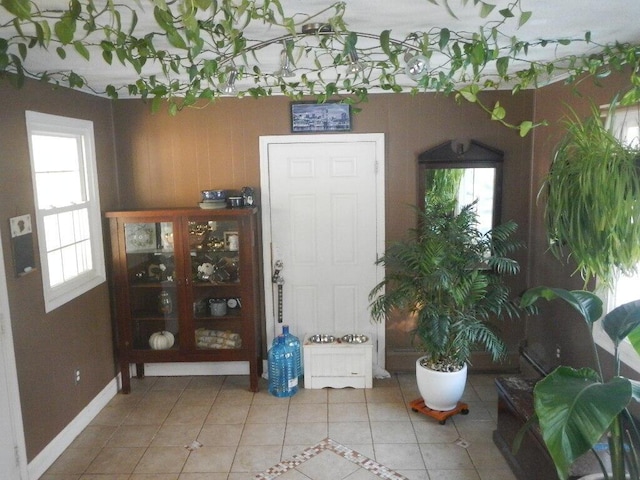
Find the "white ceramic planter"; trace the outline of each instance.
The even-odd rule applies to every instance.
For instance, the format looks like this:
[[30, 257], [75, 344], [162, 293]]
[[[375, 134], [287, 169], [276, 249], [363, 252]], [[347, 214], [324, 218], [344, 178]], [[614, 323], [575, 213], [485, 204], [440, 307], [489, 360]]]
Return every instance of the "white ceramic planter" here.
[[433, 410], [444, 411], [452, 410], [456, 407], [464, 392], [467, 376], [467, 364], [459, 372], [441, 372], [428, 369], [420, 364], [421, 358], [416, 361], [416, 378], [419, 391], [427, 407]]

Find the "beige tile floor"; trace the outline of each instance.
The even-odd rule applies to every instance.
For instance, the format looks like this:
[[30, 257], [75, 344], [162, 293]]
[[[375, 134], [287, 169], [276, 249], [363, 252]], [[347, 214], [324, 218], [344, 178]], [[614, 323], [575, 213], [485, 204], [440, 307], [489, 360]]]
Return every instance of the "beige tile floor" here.
[[[496, 392], [491, 375], [470, 375], [463, 400], [469, 404], [470, 414], [454, 416], [443, 425], [409, 408], [407, 403], [418, 397], [413, 374], [397, 374], [387, 379], [375, 380], [373, 390], [341, 389], [301, 390], [292, 398], [280, 399], [267, 394], [266, 382], [261, 381], [261, 390], [255, 394], [248, 391], [248, 376], [210, 377], [148, 377], [142, 380], [132, 379], [132, 391], [130, 395], [117, 394], [40, 479], [45, 480], [248, 480], [255, 475], [328, 437], [413, 480], [515, 480], [514, 476], [491, 439], [496, 423]], [[320, 462], [314, 462], [318, 473], [288, 472], [279, 478], [283, 480], [315, 480], [323, 478], [327, 470]], [[349, 480], [374, 480], [373, 476], [365, 471], [350, 473]], [[465, 447], [458, 445], [461, 439], [469, 444]]]

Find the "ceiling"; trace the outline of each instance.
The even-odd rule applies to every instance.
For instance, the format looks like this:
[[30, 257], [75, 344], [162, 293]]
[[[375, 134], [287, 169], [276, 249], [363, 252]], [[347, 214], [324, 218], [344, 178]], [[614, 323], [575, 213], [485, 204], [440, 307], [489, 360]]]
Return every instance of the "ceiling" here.
[[[501, 27], [502, 31], [521, 40], [530, 41], [547, 38], [560, 38], [583, 39], [586, 32], [590, 30], [592, 41], [598, 44], [621, 42], [640, 43], [640, 0], [521, 0], [521, 9], [533, 11], [529, 21], [517, 29], [517, 18]], [[448, 0], [457, 18], [451, 16], [443, 6], [435, 5], [427, 0], [346, 0], [344, 20], [351, 31], [377, 35], [390, 28], [392, 37], [401, 40], [414, 31], [425, 32], [432, 28], [448, 28], [453, 31], [477, 32], [480, 26], [490, 21], [502, 19], [497, 11], [511, 2], [501, 0], [486, 0], [498, 6], [487, 19], [480, 19], [479, 8], [470, 1], [463, 7], [464, 0]], [[124, 67], [115, 62], [112, 67], [103, 62], [100, 53], [92, 54], [90, 62], [71, 52], [64, 61], [51, 49], [29, 52], [24, 67], [33, 72], [70, 69], [83, 76], [96, 91], [103, 91], [108, 83], [117, 86], [135, 82], [137, 76], [133, 69]], [[597, 46], [575, 41], [567, 45], [530, 48], [527, 60], [540, 60], [598, 50]], [[280, 0], [287, 14], [312, 14], [325, 8], [334, 2], [318, 0]], [[257, 62], [263, 71], [276, 71], [280, 64], [280, 43], [260, 50], [257, 60], [249, 55], [249, 69]], [[277, 37], [286, 31], [275, 28], [251, 27], [244, 32], [246, 37], [257, 42]], [[148, 5], [142, 13], [136, 30], [140, 36], [154, 24], [151, 2], [143, 1], [141, 5]], [[67, 5], [65, 0], [36, 1], [39, 6]], [[360, 38], [358, 46], [377, 45], [379, 41]], [[238, 81], [239, 88], [253, 85], [252, 79], [242, 78]], [[9, 17], [8, 13], [0, 6], [0, 20], [3, 25]], [[415, 85], [409, 78], [403, 78], [401, 83], [408, 87]], [[0, 28], [0, 35], [7, 35], [7, 28]], [[153, 73], [153, 67], [149, 65], [145, 73]]]

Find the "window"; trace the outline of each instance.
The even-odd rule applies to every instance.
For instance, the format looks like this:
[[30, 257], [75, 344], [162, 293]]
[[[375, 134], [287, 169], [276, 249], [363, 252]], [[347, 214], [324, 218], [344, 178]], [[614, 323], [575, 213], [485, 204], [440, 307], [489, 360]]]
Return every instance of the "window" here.
[[[609, 119], [611, 130], [623, 143], [635, 148], [640, 148], [640, 105], [639, 107], [619, 108], [615, 110], [613, 116]], [[605, 311], [608, 312], [621, 305], [638, 299], [640, 288], [640, 264], [636, 274], [630, 276], [620, 275], [610, 290], [606, 291], [603, 296]], [[635, 370], [640, 372], [640, 362], [635, 351], [628, 341], [621, 344], [620, 353], [621, 360]], [[593, 331], [597, 343], [611, 353], [613, 353], [613, 344], [598, 323], [598, 328]]]
[[36, 215], [45, 304], [45, 310], [49, 312], [105, 281], [105, 272], [93, 129], [93, 122], [27, 111], [26, 119], [36, 211]]

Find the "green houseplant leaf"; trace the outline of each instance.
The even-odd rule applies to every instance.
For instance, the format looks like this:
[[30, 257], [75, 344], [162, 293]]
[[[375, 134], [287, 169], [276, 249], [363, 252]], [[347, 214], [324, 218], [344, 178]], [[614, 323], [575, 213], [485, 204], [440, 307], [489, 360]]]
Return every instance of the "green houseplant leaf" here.
[[611, 311], [602, 321], [604, 330], [616, 346], [628, 336], [633, 331], [640, 326], [640, 299], [620, 306]]
[[[603, 376], [588, 367], [578, 370], [564, 366], [559, 367], [538, 383], [534, 389], [534, 405], [535, 415], [541, 428], [544, 442], [551, 455], [561, 479], [566, 479], [571, 465], [579, 457], [594, 447], [604, 436], [608, 439], [611, 462], [611, 473], [603, 477], [618, 480], [640, 478], [640, 467], [636, 448], [640, 443], [640, 434], [627, 408], [632, 401], [640, 401], [640, 382], [620, 376], [619, 345], [628, 337], [636, 352], [640, 352], [640, 299], [617, 307], [602, 318], [603, 328], [614, 343], [612, 378], [607, 382], [603, 381]], [[602, 312], [602, 300], [593, 293], [579, 290], [571, 292], [566, 290], [546, 287], [534, 287], [523, 294], [522, 304], [530, 306], [542, 297], [548, 300], [561, 299], [581, 314], [590, 331], [595, 363], [600, 372], [602, 368], [593, 334], [593, 326]], [[601, 464], [604, 473], [606, 468]]]
[[603, 310], [602, 301], [598, 296], [591, 292], [584, 290], [578, 290], [570, 291], [565, 289], [540, 286], [527, 290], [523, 295], [521, 299], [521, 306], [526, 307], [533, 305], [539, 298], [543, 298], [547, 300], [561, 299], [581, 314], [585, 321], [590, 325], [597, 321], [602, 316]]
[[632, 384], [627, 378], [617, 377], [605, 384], [601, 383], [599, 377], [595, 371], [585, 368], [578, 370], [568, 367], [559, 367], [535, 385], [534, 392], [534, 404], [544, 440], [557, 468], [560, 479], [568, 478], [570, 465], [598, 442], [607, 431], [614, 420], [629, 403], [632, 397]]

